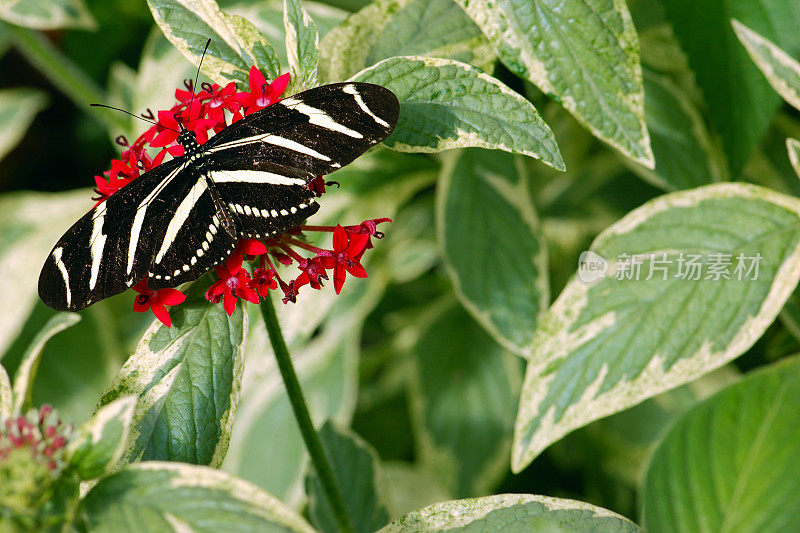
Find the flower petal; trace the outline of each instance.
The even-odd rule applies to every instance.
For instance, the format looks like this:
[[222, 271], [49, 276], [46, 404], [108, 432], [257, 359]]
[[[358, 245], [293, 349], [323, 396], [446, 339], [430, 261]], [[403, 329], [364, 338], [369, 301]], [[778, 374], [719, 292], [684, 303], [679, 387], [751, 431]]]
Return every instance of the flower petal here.
[[263, 94], [262, 90], [266, 82], [265, 78], [258, 68], [255, 65], [251, 67], [249, 74], [249, 84], [250, 92], [256, 94]]
[[346, 230], [340, 225], [336, 225], [338, 226], [334, 229], [333, 240], [333, 248], [335, 252], [339, 252], [343, 251], [347, 248], [348, 244], [348, 236]]
[[225, 290], [223, 298], [223, 305], [226, 312], [230, 317], [235, 310], [237, 299], [231, 292], [230, 290]]
[[170, 306], [177, 305], [184, 302], [187, 296], [180, 291], [176, 289], [169, 288], [165, 288], [157, 291], [158, 299], [161, 304]]
[[155, 316], [167, 327], [171, 327], [171, 317], [166, 309], [163, 304], [159, 303], [154, 303], [151, 308]]

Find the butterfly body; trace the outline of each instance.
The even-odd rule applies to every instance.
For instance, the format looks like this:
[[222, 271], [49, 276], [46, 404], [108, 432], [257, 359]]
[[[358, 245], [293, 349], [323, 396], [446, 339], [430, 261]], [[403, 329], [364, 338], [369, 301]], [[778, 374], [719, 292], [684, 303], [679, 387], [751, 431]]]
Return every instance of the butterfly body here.
[[359, 83], [342, 83], [317, 87], [271, 105], [232, 124], [200, 146], [192, 132], [183, 130], [176, 141], [184, 147], [184, 155], [158, 165], [115, 193], [76, 222], [58, 242], [44, 264], [39, 280], [39, 295], [46, 305], [59, 310], [78, 310], [122, 291], [147, 278], [150, 289], [174, 286], [194, 280], [230, 256], [240, 238], [268, 238], [295, 227], [319, 209], [314, 192], [307, 187], [310, 179], [339, 169], [388, 136], [396, 123], [400, 107], [394, 94], [381, 86]]

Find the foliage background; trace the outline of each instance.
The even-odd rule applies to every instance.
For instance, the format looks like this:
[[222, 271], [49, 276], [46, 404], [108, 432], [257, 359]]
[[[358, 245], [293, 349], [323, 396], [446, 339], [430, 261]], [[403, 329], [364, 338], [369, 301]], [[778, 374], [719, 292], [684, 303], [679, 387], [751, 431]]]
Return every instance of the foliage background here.
[[[340, 429], [348, 427], [379, 456], [379, 499], [391, 519], [434, 502], [491, 494], [524, 493], [579, 500], [607, 509], [654, 529], [668, 529], [679, 508], [661, 509], [666, 493], [680, 503], [690, 489], [675, 480], [719, 476], [744, 487], [731, 500], [765, 506], [774, 527], [799, 523], [791, 511], [791, 469], [778, 474], [798, 448], [789, 431], [796, 416], [779, 408], [770, 430], [782, 435], [773, 454], [754, 447], [721, 451], [703, 459], [705, 433], [691, 428], [714, 407], [701, 402], [715, 393], [719, 417], [734, 416], [728, 435], [762, 422], [766, 413], [797, 398], [796, 360], [789, 357], [800, 349], [796, 294], [783, 304], [798, 276], [794, 273], [780, 277], [785, 294], [770, 301], [766, 289], [749, 310], [753, 316], [765, 300], [774, 313], [741, 349], [710, 366], [688, 358], [694, 366], [677, 388], [655, 390], [597, 420], [557, 438], [518, 473], [511, 473], [512, 440], [527, 359], [543, 344], [542, 313], [570, 283], [580, 255], [602, 231], [633, 210], [666, 193], [727, 181], [755, 183], [787, 196], [776, 199], [758, 191], [726, 209], [724, 223], [748, 243], [752, 217], [777, 218], [775, 206], [800, 194], [800, 185], [784, 146], [786, 137], [800, 138], [800, 114], [780, 99], [735, 36], [729, 20], [735, 17], [797, 57], [800, 10], [789, 0], [728, 1], [630, 0], [627, 4], [639, 38], [647, 125], [656, 168], [646, 168], [646, 149], [628, 148], [629, 157], [597, 139], [554, 99], [499, 60], [476, 26], [464, 50], [442, 49], [437, 52], [478, 66], [533, 103], [556, 138], [567, 172], [556, 170], [531, 157], [473, 148], [427, 155], [378, 150], [339, 174], [342, 189], [325, 198], [331, 219], [339, 213], [344, 224], [386, 215], [395, 219], [369, 265], [370, 280], [350, 283], [338, 301], [326, 295], [285, 310], [284, 325], [316, 421], [333, 420]], [[14, 276], [23, 264], [34, 277], [40, 265], [14, 247], [23, 238], [46, 252], [67, 225], [90, 206], [86, 187], [117, 153], [112, 137], [137, 132], [139, 124], [76, 105], [31, 62], [10, 25], [0, 24], [0, 91], [19, 88], [26, 104], [0, 107], [0, 136], [25, 136], [0, 161], [0, 255], [14, 253]], [[170, 103], [173, 89], [195, 69], [161, 35], [145, 2], [87, 0], [54, 4], [86, 6], [73, 24], [46, 31], [46, 38], [88, 78], [77, 82], [97, 99], [137, 111]], [[223, 469], [257, 484], [291, 506], [317, 513], [312, 478], [305, 479], [306, 456], [257, 315], [251, 313], [241, 400]], [[130, 311], [131, 296], [122, 295], [89, 308], [80, 323], [55, 336], [45, 348], [34, 391], [34, 404], [52, 403], [69, 422], [85, 421], [152, 321]], [[3, 365], [13, 376], [29, 343], [55, 312], [7, 290], [0, 298], [8, 317], [0, 338]], [[389, 55], [415, 55], [413, 33], [391, 27], [340, 65], [330, 58], [345, 41], [323, 39], [322, 64], [343, 78]], [[220, 2], [220, 6], [252, 20], [283, 56], [282, 2]], [[322, 35], [368, 3], [360, 0], [335, 0], [325, 3], [305, 2]], [[657, 300], [649, 331], [715, 313], [712, 298], [695, 302], [697, 315]], [[734, 524], [733, 502], [727, 504], [687, 503], [689, 515]], [[683, 458], [683, 475], [668, 468], [671, 448], [682, 433], [696, 457]], [[768, 504], [757, 486], [787, 487], [786, 501]], [[709, 233], [692, 246], [715, 248], [721, 237]], [[449, 19], [430, 14], [417, 27], [431, 29]], [[786, 235], [797, 235], [800, 222], [785, 221]], [[757, 472], [731, 476], [745, 461]], [[720, 466], [712, 458], [729, 454], [733, 465]], [[760, 369], [753, 386], [742, 374]], [[797, 263], [787, 251], [777, 266]], [[767, 390], [785, 391], [784, 397], [764, 398]], [[506, 6], [549, 4], [508, 0]], [[645, 475], [655, 448], [656, 452], [652, 474]], [[576, 377], [578, 396], [588, 385]]]

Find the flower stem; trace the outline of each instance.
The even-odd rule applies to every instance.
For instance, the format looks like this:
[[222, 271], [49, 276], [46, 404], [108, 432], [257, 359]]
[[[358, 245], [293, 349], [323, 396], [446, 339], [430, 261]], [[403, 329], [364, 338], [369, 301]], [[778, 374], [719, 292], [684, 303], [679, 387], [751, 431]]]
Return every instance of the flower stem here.
[[[3, 24], [3, 28], [8, 32], [14, 45], [21, 54], [33, 65], [57, 88], [73, 101], [78, 107], [83, 108], [92, 103], [101, 103], [107, 100], [104, 91], [76, 65], [50, 42], [41, 32], [8, 24]], [[126, 128], [126, 122], [106, 113], [91, 115], [111, 127]]]
[[314, 426], [286, 345], [278, 321], [274, 305], [270, 297], [262, 298], [260, 306], [262, 314], [290, 402], [301, 433], [326, 497], [340, 530], [346, 533], [354, 532], [341, 492], [335, 480], [332, 468]]

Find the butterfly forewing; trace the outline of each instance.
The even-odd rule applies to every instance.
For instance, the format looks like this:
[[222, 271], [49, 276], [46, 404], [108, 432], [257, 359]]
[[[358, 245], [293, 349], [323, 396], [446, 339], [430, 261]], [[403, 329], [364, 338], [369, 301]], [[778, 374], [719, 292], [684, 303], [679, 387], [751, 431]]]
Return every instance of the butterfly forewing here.
[[369, 148], [387, 137], [396, 124], [399, 111], [398, 101], [392, 92], [380, 86], [363, 83], [337, 83], [312, 89], [281, 101], [246, 117], [220, 132], [207, 143], [209, 158], [212, 166], [226, 165], [228, 160], [245, 161], [267, 160], [280, 165], [304, 170], [312, 174], [326, 175], [350, 163]]
[[168, 198], [162, 193], [174, 182], [187, 179], [181, 160], [174, 160], [163, 164], [138, 178], [84, 215], [59, 240], [45, 262], [39, 280], [39, 294], [45, 304], [58, 310], [80, 310], [95, 302], [122, 292], [146, 276], [151, 261], [152, 251], [166, 212], [164, 203]]
[[319, 208], [307, 183], [317, 175], [325, 175], [346, 165], [390, 134], [398, 119], [399, 105], [395, 95], [381, 86], [359, 83], [339, 83], [308, 90], [247, 116], [217, 134], [200, 147], [193, 140], [181, 142], [189, 155], [169, 161], [139, 177], [81, 218], [58, 242], [46, 261], [39, 280], [39, 295], [48, 306], [62, 310], [79, 310], [99, 300], [119, 293], [146, 277], [150, 288], [156, 289], [194, 280], [230, 256], [240, 238], [265, 238], [295, 227]]

